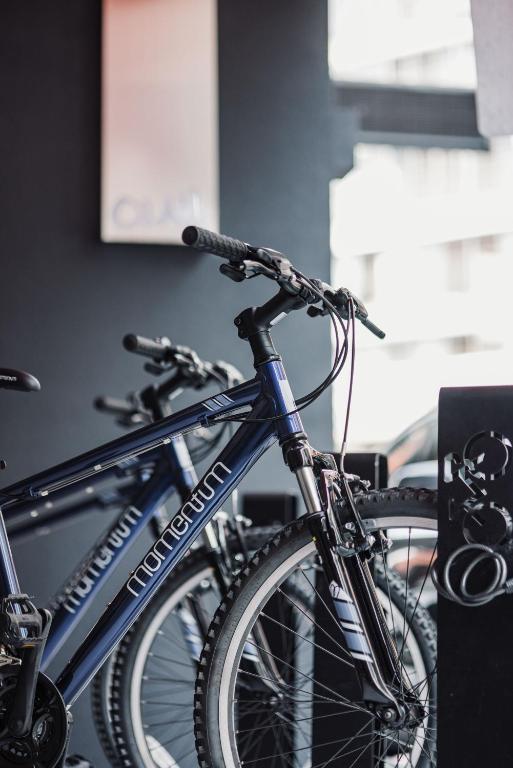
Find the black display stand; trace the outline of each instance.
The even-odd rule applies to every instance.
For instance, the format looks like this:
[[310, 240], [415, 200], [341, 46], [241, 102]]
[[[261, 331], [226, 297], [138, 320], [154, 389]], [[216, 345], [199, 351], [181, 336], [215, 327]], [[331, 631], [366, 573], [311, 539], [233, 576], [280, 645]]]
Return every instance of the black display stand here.
[[[439, 649], [438, 667], [438, 768], [504, 768], [513, 764], [511, 741], [513, 717], [513, 596], [503, 596], [482, 607], [463, 607], [440, 596], [438, 612]], [[499, 531], [497, 507], [505, 520], [513, 504], [513, 465], [511, 451], [513, 436], [513, 386], [501, 387], [459, 388], [441, 389], [439, 405], [439, 559], [442, 566], [451, 552], [465, 543], [464, 529], [468, 538], [495, 537]], [[473, 588], [483, 587], [488, 576], [483, 570]]]
[[[350, 474], [358, 475], [361, 479], [370, 482], [370, 488], [375, 489], [386, 488], [388, 483], [388, 461], [386, 456], [380, 453], [362, 452], [353, 452], [346, 454], [344, 461], [344, 470]], [[338, 464], [340, 460], [340, 454], [334, 454]]]
[[251, 520], [255, 526], [283, 526], [298, 517], [298, 496], [293, 493], [280, 493], [248, 493], [243, 495], [241, 509], [243, 515]]

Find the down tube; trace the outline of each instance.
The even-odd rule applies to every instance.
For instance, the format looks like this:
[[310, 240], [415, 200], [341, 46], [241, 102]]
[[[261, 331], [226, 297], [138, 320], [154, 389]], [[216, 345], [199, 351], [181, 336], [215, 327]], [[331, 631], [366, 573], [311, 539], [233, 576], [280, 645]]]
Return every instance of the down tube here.
[[54, 613], [49, 636], [45, 646], [42, 664], [42, 671], [46, 669], [77, 624], [82, 619], [101, 588], [145, 528], [155, 513], [169, 497], [173, 490], [173, 480], [169, 473], [169, 466], [161, 467], [155, 474], [139, 491], [131, 503], [125, 506], [115, 520], [98, 540], [82, 561], [79, 566], [54, 598], [50, 606]]
[[[276, 439], [275, 429], [272, 422], [242, 424], [230, 441], [199, 482], [189, 499], [172, 519], [165, 530], [124, 585], [68, 663], [56, 682], [68, 707], [72, 704], [142, 611], [163, 581], [184, 554], [207, 523], [257, 460]], [[261, 417], [266, 415], [265, 409], [256, 407], [251, 414]]]

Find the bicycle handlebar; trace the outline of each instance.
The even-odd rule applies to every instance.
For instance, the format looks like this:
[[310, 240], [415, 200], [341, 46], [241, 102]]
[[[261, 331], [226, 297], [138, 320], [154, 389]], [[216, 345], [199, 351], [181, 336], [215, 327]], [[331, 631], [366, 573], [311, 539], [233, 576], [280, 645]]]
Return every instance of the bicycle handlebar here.
[[[183, 230], [182, 239], [185, 245], [220, 256], [229, 260], [231, 265], [221, 266], [221, 272], [237, 282], [259, 274], [276, 280], [289, 294], [305, 296], [305, 290], [308, 297], [304, 303], [313, 304], [323, 300], [318, 295], [308, 291], [308, 286], [284, 255], [271, 249], [256, 247], [242, 241], [190, 225]], [[311, 280], [326, 300], [334, 304], [345, 317], [350, 303], [354, 302], [355, 316], [370, 332], [382, 340], [386, 334], [370, 320], [363, 303], [346, 289], [337, 290], [319, 280]], [[327, 312], [325, 303], [323, 309], [309, 307], [308, 314], [313, 317]]]
[[[127, 334], [123, 340], [123, 347], [131, 352], [152, 358], [153, 362], [145, 365], [145, 369], [154, 374], [161, 374], [166, 371], [172, 371], [172, 375], [159, 385], [151, 385], [140, 391], [131, 393], [125, 398], [102, 396], [95, 398], [94, 405], [97, 410], [117, 416], [121, 426], [131, 426], [150, 419], [153, 409], [157, 403], [163, 404], [185, 387], [200, 389], [211, 383], [224, 384], [227, 388], [243, 381], [241, 373], [232, 365], [219, 360], [214, 363], [201, 360], [193, 350], [187, 347], [172, 345], [168, 338], [152, 339], [134, 334]], [[155, 414], [152, 418], [161, 418]]]
[[173, 351], [173, 348], [170, 341], [166, 336], [159, 339], [152, 339], [142, 336], [134, 334], [127, 334], [123, 339], [123, 346], [127, 351], [149, 357], [156, 361], [161, 362], [169, 358]]
[[107, 396], [100, 396], [94, 399], [94, 407], [101, 412], [124, 416], [127, 415], [131, 415], [138, 410], [136, 405], [126, 398], [118, 398]]
[[380, 339], [384, 339], [386, 335], [384, 331], [377, 326], [371, 321], [366, 317], [362, 317], [357, 315], [358, 318], [363, 325], [372, 333]]
[[184, 244], [201, 251], [206, 251], [212, 254], [235, 261], [241, 261], [248, 258], [256, 250], [247, 244], [240, 240], [215, 233], [211, 231], [194, 226], [188, 226], [183, 230], [182, 237]]

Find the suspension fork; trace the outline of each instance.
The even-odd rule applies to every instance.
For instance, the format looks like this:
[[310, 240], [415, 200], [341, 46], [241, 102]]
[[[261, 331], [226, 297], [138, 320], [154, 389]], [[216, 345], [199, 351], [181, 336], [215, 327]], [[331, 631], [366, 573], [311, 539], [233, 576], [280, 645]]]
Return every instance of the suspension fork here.
[[368, 564], [353, 550], [351, 556], [341, 557], [343, 542], [332, 506], [329, 479], [339, 473], [321, 472], [322, 498], [315, 475], [311, 458], [308, 466], [308, 452], [302, 448], [288, 462], [296, 476], [303, 499], [310, 517], [309, 522], [313, 538], [329, 584], [329, 590], [336, 617], [347, 648], [352, 657], [362, 690], [362, 698], [387, 720], [392, 721], [402, 718], [404, 713], [391, 688], [392, 683], [402, 684], [397, 656], [393, 652], [393, 644], [374, 587]]
[[388, 647], [384, 652], [385, 637], [378, 613], [377, 597], [369, 584], [372, 580], [367, 563], [362, 562], [357, 554], [342, 559], [331, 544], [325, 515], [317, 515], [310, 518], [309, 524], [329, 587], [329, 592], [339, 626], [352, 659], [361, 684], [363, 700], [380, 705], [392, 706], [399, 715], [399, 708], [395, 697], [386, 681], [398, 677], [389, 663]]

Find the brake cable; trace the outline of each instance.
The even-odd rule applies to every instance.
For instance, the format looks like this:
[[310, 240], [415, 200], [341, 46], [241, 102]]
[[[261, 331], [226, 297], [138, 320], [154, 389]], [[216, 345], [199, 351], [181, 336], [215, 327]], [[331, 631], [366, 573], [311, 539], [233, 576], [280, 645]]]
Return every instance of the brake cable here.
[[[329, 374], [313, 391], [295, 401], [300, 406], [284, 414], [260, 418], [253, 418], [242, 415], [238, 416], [228, 416], [217, 418], [211, 423], [239, 422], [244, 423], [254, 423], [271, 422], [294, 415], [308, 407], [323, 394], [340, 374], [346, 362], [348, 351], [348, 330], [345, 326], [344, 319], [338, 309], [311, 280], [292, 266], [292, 271], [301, 283], [324, 303], [334, 329], [336, 341], [335, 348], [335, 359]], [[344, 341], [341, 348], [339, 330], [337, 320], [344, 333]]]
[[344, 474], [344, 461], [347, 448], [347, 443], [350, 415], [352, 400], [354, 379], [355, 367], [356, 345], [356, 336], [355, 307], [352, 298], [349, 301], [349, 324], [351, 335], [351, 354], [348, 391], [346, 406], [346, 412], [343, 436], [340, 454], [340, 460], [339, 464], [341, 473]]

